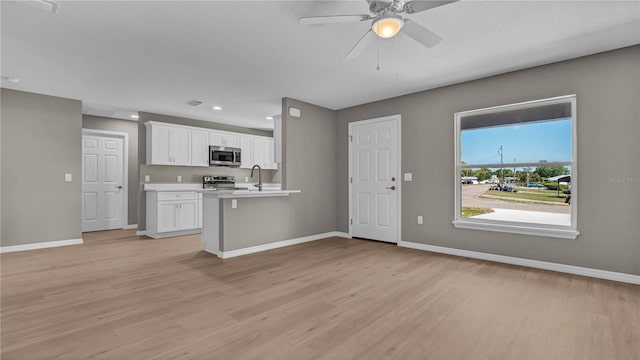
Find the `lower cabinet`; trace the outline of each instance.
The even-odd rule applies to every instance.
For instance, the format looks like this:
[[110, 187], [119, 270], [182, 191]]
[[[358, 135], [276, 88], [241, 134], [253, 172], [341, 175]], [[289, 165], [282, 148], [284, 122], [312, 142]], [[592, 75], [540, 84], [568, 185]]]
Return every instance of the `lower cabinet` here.
[[146, 192], [146, 212], [147, 216], [146, 233], [149, 237], [157, 238], [196, 233], [200, 232], [202, 227], [202, 194], [197, 192]]

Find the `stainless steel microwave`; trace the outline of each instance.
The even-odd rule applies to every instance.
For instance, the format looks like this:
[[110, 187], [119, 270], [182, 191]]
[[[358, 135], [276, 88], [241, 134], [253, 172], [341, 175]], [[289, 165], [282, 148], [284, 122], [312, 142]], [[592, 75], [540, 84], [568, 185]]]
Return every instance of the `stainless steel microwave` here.
[[209, 166], [216, 166], [239, 167], [241, 164], [241, 149], [237, 148], [221, 146], [209, 146]]

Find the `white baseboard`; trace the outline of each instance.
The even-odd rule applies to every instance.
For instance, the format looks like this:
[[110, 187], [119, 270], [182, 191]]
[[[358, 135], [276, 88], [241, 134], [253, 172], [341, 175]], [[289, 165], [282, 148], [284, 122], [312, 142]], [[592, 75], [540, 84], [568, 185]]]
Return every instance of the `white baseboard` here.
[[138, 225], [136, 224], [128, 224], [130, 225], [126, 225], [121, 228], [123, 229], [137, 229]]
[[349, 234], [350, 233], [340, 232], [336, 231], [334, 236], [339, 237], [345, 238], [349, 238], [349, 239], [353, 237]]
[[292, 239], [275, 242], [246, 248], [228, 251], [220, 251], [217, 253], [218, 257], [225, 259], [258, 252], [265, 251], [288, 246], [295, 245], [307, 242], [328, 238], [332, 237], [339, 236], [337, 232], [328, 232], [325, 233], [313, 235]]
[[570, 265], [514, 257], [501, 255], [464, 250], [417, 243], [412, 242], [400, 241], [397, 246], [458, 256], [516, 265], [559, 272], [585, 276], [640, 285], [640, 275], [636, 275], [609, 271]]
[[48, 248], [83, 244], [83, 238], [73, 239], [53, 241], [44, 242], [28, 244], [20, 245], [4, 246], [0, 247], [0, 253], [6, 253], [22, 251], [41, 249]]
[[136, 231], [136, 236], [145, 236], [146, 234], [146, 230], [140, 230]]

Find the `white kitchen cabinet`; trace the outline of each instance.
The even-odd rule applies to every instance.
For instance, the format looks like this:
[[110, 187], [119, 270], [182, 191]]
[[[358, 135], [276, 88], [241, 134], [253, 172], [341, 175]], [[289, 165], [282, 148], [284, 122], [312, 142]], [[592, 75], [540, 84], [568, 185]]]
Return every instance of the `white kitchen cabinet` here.
[[209, 131], [205, 130], [191, 129], [191, 165], [196, 166], [209, 166], [209, 155], [210, 135]]
[[241, 164], [239, 168], [250, 169], [256, 164], [265, 169], [278, 169], [275, 150], [274, 138], [261, 136], [241, 134], [180, 125], [149, 121], [144, 124], [147, 128], [146, 156], [148, 165], [200, 166], [205, 167], [209, 166], [209, 145], [234, 147], [241, 149]]
[[241, 145], [242, 155], [241, 168], [251, 169], [254, 165], [258, 165], [263, 169], [275, 169], [279, 168], [275, 160], [274, 142], [273, 138], [259, 136], [245, 135], [241, 135]]
[[240, 135], [241, 163], [240, 168], [249, 169], [255, 164], [252, 163], [253, 159], [253, 137], [250, 135]]
[[150, 165], [172, 165], [191, 166], [191, 129], [187, 127], [162, 123], [148, 122], [145, 124], [146, 128], [146, 162]]
[[230, 133], [215, 131], [210, 131], [210, 145], [222, 146], [226, 146], [238, 148], [240, 147], [240, 135]]
[[265, 151], [267, 147], [267, 142], [266, 138], [258, 137], [253, 137], [253, 143], [252, 162], [253, 162], [252, 166], [257, 164], [264, 170], [267, 159], [267, 155]]
[[197, 233], [201, 231], [202, 223], [202, 194], [194, 192], [181, 192], [146, 192], [146, 235], [154, 238], [158, 238]]

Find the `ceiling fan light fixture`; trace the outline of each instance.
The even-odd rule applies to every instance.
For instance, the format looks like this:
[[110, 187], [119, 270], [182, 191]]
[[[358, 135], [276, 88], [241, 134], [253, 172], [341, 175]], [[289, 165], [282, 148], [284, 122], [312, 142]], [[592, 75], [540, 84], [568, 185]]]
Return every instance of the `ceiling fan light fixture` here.
[[402, 28], [404, 24], [404, 20], [400, 16], [394, 15], [386, 15], [378, 19], [373, 22], [372, 27], [373, 32], [378, 36], [382, 38], [391, 38], [395, 36]]

